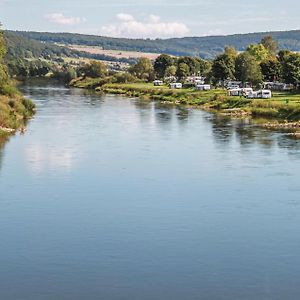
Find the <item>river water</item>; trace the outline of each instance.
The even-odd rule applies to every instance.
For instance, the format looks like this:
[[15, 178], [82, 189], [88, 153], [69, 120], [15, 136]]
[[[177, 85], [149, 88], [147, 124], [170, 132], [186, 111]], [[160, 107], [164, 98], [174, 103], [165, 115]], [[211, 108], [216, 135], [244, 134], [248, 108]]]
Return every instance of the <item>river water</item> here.
[[25, 85], [21, 90], [37, 104], [38, 110], [36, 117], [31, 121], [25, 135], [15, 135], [0, 149], [0, 299], [7, 300], [129, 300], [268, 299], [300, 299], [300, 142], [282, 133], [263, 130], [245, 121], [233, 120], [196, 110], [110, 95], [98, 95], [75, 89], [68, 89], [51, 85]]

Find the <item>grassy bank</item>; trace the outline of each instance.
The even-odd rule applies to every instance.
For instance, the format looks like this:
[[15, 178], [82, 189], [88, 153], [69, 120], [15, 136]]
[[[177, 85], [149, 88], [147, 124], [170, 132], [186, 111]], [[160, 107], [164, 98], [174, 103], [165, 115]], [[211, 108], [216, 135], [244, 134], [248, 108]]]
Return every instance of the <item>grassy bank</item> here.
[[0, 136], [5, 136], [10, 134], [14, 132], [18, 129], [24, 128], [28, 119], [33, 116], [35, 111], [35, 107], [33, 103], [29, 100], [24, 98], [14, 87], [9, 86], [7, 89], [2, 91], [2, 94], [0, 94]]
[[228, 114], [244, 116], [244, 115], [258, 117], [277, 119], [281, 121], [285, 120], [290, 121], [300, 121], [300, 94], [284, 93], [274, 93], [273, 98], [269, 100], [265, 99], [254, 100], [237, 97], [228, 96], [226, 90], [219, 89], [215, 89], [208, 91], [197, 91], [192, 88], [185, 88], [178, 90], [174, 90], [170, 89], [166, 86], [160, 86], [156, 87], [149, 83], [136, 83], [124, 84], [110, 83], [101, 85], [101, 79], [88, 79], [74, 81], [71, 86], [82, 88], [94, 89], [105, 93], [126, 95], [130, 97], [139, 97], [177, 104], [191, 105], [200, 107], [204, 109], [213, 110]]

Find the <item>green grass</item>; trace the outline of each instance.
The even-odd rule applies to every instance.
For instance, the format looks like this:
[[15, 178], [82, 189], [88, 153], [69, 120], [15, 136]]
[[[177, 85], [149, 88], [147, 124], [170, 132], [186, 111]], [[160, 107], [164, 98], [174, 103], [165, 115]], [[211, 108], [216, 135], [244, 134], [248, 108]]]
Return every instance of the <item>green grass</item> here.
[[272, 99], [259, 99], [253, 100], [240, 97], [236, 97], [228, 96], [227, 91], [222, 89], [213, 89], [209, 91], [197, 91], [192, 88], [175, 89], [171, 89], [167, 86], [155, 86], [151, 83], [137, 83], [121, 84], [115, 83], [99, 84], [99, 78], [97, 84], [97, 80], [93, 79], [85, 79], [75, 86], [83, 88], [89, 88], [91, 87], [97, 91], [114, 94], [122, 94], [131, 97], [140, 97], [177, 104], [181, 104], [197, 106], [207, 109], [225, 112], [234, 109], [236, 114], [239, 110], [243, 116], [246, 113], [257, 117], [272, 118], [291, 121], [300, 121], [300, 94], [274, 92]]
[[6, 95], [0, 95], [0, 136], [2, 137], [8, 133], [3, 129], [13, 129], [15, 130], [25, 125], [26, 121], [34, 114], [35, 110], [35, 106], [29, 99], [24, 99], [18, 92], [12, 93], [13, 89], [9, 89], [9, 93]]

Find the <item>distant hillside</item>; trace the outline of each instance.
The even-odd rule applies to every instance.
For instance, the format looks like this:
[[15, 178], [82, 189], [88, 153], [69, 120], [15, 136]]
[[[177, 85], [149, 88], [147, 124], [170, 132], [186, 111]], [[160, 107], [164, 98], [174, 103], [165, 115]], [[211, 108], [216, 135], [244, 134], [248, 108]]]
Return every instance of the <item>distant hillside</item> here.
[[53, 33], [16, 31], [14, 33], [20, 36], [43, 42], [92, 46], [96, 46], [111, 50], [121, 50], [147, 52], [158, 53], [166, 53], [178, 56], [189, 55], [199, 56], [205, 58], [213, 58], [222, 51], [226, 45], [234, 46], [237, 50], [242, 51], [251, 43], [258, 43], [265, 35], [270, 35], [279, 42], [279, 48], [295, 51], [300, 51], [300, 30], [295, 30], [291, 31], [266, 32], [221, 36], [197, 37], [176, 38], [161, 40], [163, 39], [150, 40], [136, 39], [114, 38], [98, 36], [67, 33]]
[[100, 54], [96, 54], [80, 51], [66, 47], [59, 46], [49, 42], [36, 39], [32, 39], [29, 35], [23, 34], [19, 32], [9, 31], [5, 31], [5, 34], [4, 34], [7, 51], [6, 60], [23, 59], [38, 59], [43, 58], [52, 60], [52, 59], [63, 56], [64, 57], [71, 57], [75, 58], [80, 57], [87, 58], [118, 62], [133, 63], [137, 60], [132, 59], [122, 58], [119, 59], [111, 56]]

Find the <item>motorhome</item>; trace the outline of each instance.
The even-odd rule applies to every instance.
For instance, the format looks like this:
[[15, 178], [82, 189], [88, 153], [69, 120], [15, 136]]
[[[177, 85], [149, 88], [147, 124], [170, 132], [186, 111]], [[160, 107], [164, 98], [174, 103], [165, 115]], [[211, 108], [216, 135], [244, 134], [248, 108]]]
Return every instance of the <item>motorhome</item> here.
[[264, 89], [267, 89], [275, 91], [290, 91], [294, 89], [294, 85], [290, 84], [288, 84], [280, 82], [264, 82]]
[[159, 80], [154, 80], [156, 81], [153, 81], [154, 86], [162, 86], [164, 84], [163, 81]]
[[225, 81], [225, 83], [224, 84], [227, 89], [233, 89], [240, 88], [242, 84], [242, 82], [240, 81]]
[[182, 83], [170, 83], [170, 85], [169, 85], [171, 89], [182, 89]]
[[195, 88], [196, 90], [205, 91], [211, 90], [211, 85], [207, 84], [199, 84], [195, 86]]
[[191, 85], [204, 84], [205, 82], [205, 77], [199, 76], [191, 76], [186, 79], [186, 83]]
[[268, 99], [272, 98], [272, 91], [267, 89], [263, 89], [258, 91], [253, 91], [252, 93], [248, 93], [250, 94], [246, 97], [253, 99]]
[[250, 94], [253, 93], [253, 89], [251, 88], [237, 88], [233, 89], [230, 89], [228, 92], [229, 96], [242, 96], [246, 97]]
[[230, 89], [228, 92], [228, 95], [231, 96], [241, 96], [242, 94], [242, 89], [240, 88], [232, 88], [234, 89]]

